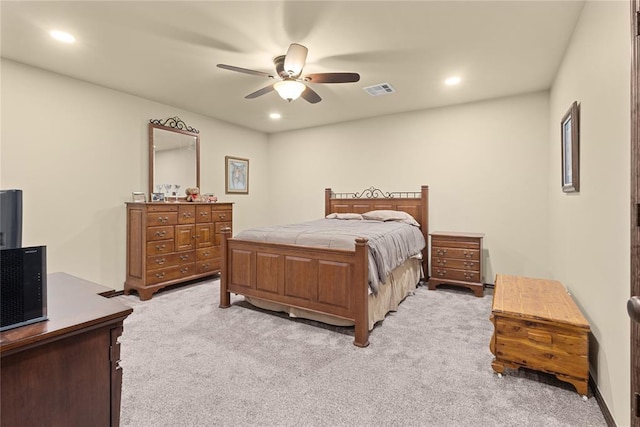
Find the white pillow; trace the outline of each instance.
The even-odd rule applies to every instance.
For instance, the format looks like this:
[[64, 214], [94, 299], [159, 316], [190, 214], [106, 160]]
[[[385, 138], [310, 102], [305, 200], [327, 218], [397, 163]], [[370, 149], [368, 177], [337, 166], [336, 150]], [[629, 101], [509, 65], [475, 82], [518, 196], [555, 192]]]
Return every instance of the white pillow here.
[[361, 214], [353, 213], [332, 213], [326, 216], [327, 219], [334, 219], [353, 220], [362, 220], [363, 218]]
[[389, 221], [397, 221], [405, 223], [416, 226], [420, 226], [420, 224], [409, 214], [403, 211], [387, 210], [374, 210], [362, 214], [363, 218], [368, 220]]

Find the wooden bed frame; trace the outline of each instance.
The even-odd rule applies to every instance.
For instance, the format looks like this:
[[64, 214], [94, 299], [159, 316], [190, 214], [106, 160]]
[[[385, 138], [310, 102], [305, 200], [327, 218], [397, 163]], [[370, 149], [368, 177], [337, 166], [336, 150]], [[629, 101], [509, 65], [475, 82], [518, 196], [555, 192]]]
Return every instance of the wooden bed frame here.
[[[222, 230], [222, 262], [220, 278], [220, 308], [230, 308], [230, 293], [259, 298], [264, 300], [350, 320], [355, 323], [355, 346], [365, 347], [369, 344], [368, 313], [368, 256], [367, 239], [355, 239], [355, 251], [271, 243], [247, 241], [231, 238], [231, 229]], [[409, 213], [419, 222], [426, 242], [428, 238], [428, 186], [422, 186], [420, 192], [398, 192], [384, 193], [372, 187], [360, 193], [333, 193], [330, 188], [325, 189], [325, 215], [332, 213], [363, 213], [373, 210], [397, 210]], [[428, 252], [426, 244], [422, 254], [423, 275], [428, 276]]]

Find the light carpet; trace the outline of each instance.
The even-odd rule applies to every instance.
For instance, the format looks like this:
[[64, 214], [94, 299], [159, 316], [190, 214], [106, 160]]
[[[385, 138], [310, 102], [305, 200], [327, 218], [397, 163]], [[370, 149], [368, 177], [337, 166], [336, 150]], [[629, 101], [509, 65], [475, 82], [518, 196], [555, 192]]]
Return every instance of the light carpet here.
[[143, 303], [134, 295], [116, 297], [134, 310], [124, 323], [124, 332], [120, 340], [123, 377], [121, 425], [135, 427], [158, 426], [564, 426], [607, 426], [593, 395], [585, 403], [571, 386], [552, 377], [514, 370], [500, 380], [492, 370], [489, 342], [494, 329], [489, 320], [492, 296], [477, 298], [467, 290], [447, 288], [430, 291], [423, 285], [371, 332], [369, 348], [358, 348], [353, 345], [353, 328], [323, 327], [314, 322], [292, 319], [245, 307], [241, 297], [232, 295], [232, 308], [219, 309], [219, 280], [214, 280], [159, 292]]

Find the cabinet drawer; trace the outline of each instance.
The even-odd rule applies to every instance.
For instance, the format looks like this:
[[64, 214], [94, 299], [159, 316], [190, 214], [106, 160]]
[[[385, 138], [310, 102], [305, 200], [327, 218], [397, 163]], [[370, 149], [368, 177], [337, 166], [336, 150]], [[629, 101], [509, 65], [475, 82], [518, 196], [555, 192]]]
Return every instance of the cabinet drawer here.
[[178, 206], [169, 204], [153, 204], [147, 206], [147, 210], [149, 213], [158, 212], [178, 212]]
[[208, 259], [220, 257], [220, 247], [218, 246], [211, 246], [213, 247], [209, 247], [196, 250], [196, 258], [199, 262], [200, 261]]
[[174, 235], [174, 226], [160, 226], [158, 227], [147, 227], [147, 240], [150, 241], [160, 240], [167, 239], [173, 239]]
[[496, 337], [495, 346], [496, 356], [503, 360], [511, 361], [538, 370], [554, 373], [559, 373], [577, 378], [587, 378], [588, 368], [588, 338], [587, 333], [563, 327], [531, 321], [496, 317]]
[[168, 253], [174, 252], [174, 240], [163, 240], [159, 241], [147, 242], [147, 255], [167, 254]]
[[476, 271], [480, 271], [480, 265], [479, 261], [476, 261], [464, 259], [458, 259], [442, 258], [432, 257], [432, 264], [434, 267], [447, 268]]
[[480, 282], [480, 275], [478, 271], [473, 271], [459, 270], [448, 268], [435, 268], [432, 274], [434, 278], [448, 279], [466, 282], [473, 282], [477, 283]]
[[480, 251], [472, 249], [452, 248], [432, 247], [432, 256], [437, 257], [441, 257], [461, 259], [465, 259], [479, 261], [480, 259]]
[[211, 210], [211, 206], [205, 205], [198, 205], [196, 208], [196, 223], [212, 222]]
[[173, 225], [177, 224], [177, 220], [178, 214], [177, 212], [159, 212], [155, 213], [147, 213], [147, 226], [156, 226]]
[[213, 221], [219, 222], [220, 221], [231, 221], [232, 219], [232, 211], [230, 210], [214, 210], [213, 212], [212, 210], [212, 215]]
[[191, 263], [155, 271], [148, 275], [147, 280], [147, 284], [154, 284], [177, 279], [190, 276], [195, 274], [195, 263]]

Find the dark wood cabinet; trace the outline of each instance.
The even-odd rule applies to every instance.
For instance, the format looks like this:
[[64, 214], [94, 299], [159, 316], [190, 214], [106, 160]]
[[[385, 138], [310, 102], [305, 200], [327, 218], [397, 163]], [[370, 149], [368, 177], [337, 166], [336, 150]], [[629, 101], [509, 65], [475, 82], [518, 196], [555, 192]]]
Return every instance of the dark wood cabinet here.
[[484, 234], [480, 233], [446, 232], [435, 232], [431, 234], [431, 274], [429, 281], [428, 288], [434, 291], [439, 284], [447, 284], [465, 287], [472, 290], [476, 296], [483, 297], [483, 279], [482, 256]]
[[141, 300], [150, 299], [155, 292], [167, 286], [213, 275], [220, 272], [221, 264], [220, 255], [221, 233], [223, 228], [232, 227], [232, 203], [170, 202], [162, 203], [127, 203], [127, 273], [124, 290], [127, 295], [135, 289]]
[[111, 291], [107, 288], [63, 273], [55, 273], [47, 276], [48, 299], [47, 306], [49, 320], [0, 332], [1, 373], [0, 380], [1, 405], [0, 424], [4, 426], [119, 426], [122, 376], [118, 338], [122, 333], [124, 320], [133, 310], [114, 299], [105, 298], [99, 294]]

